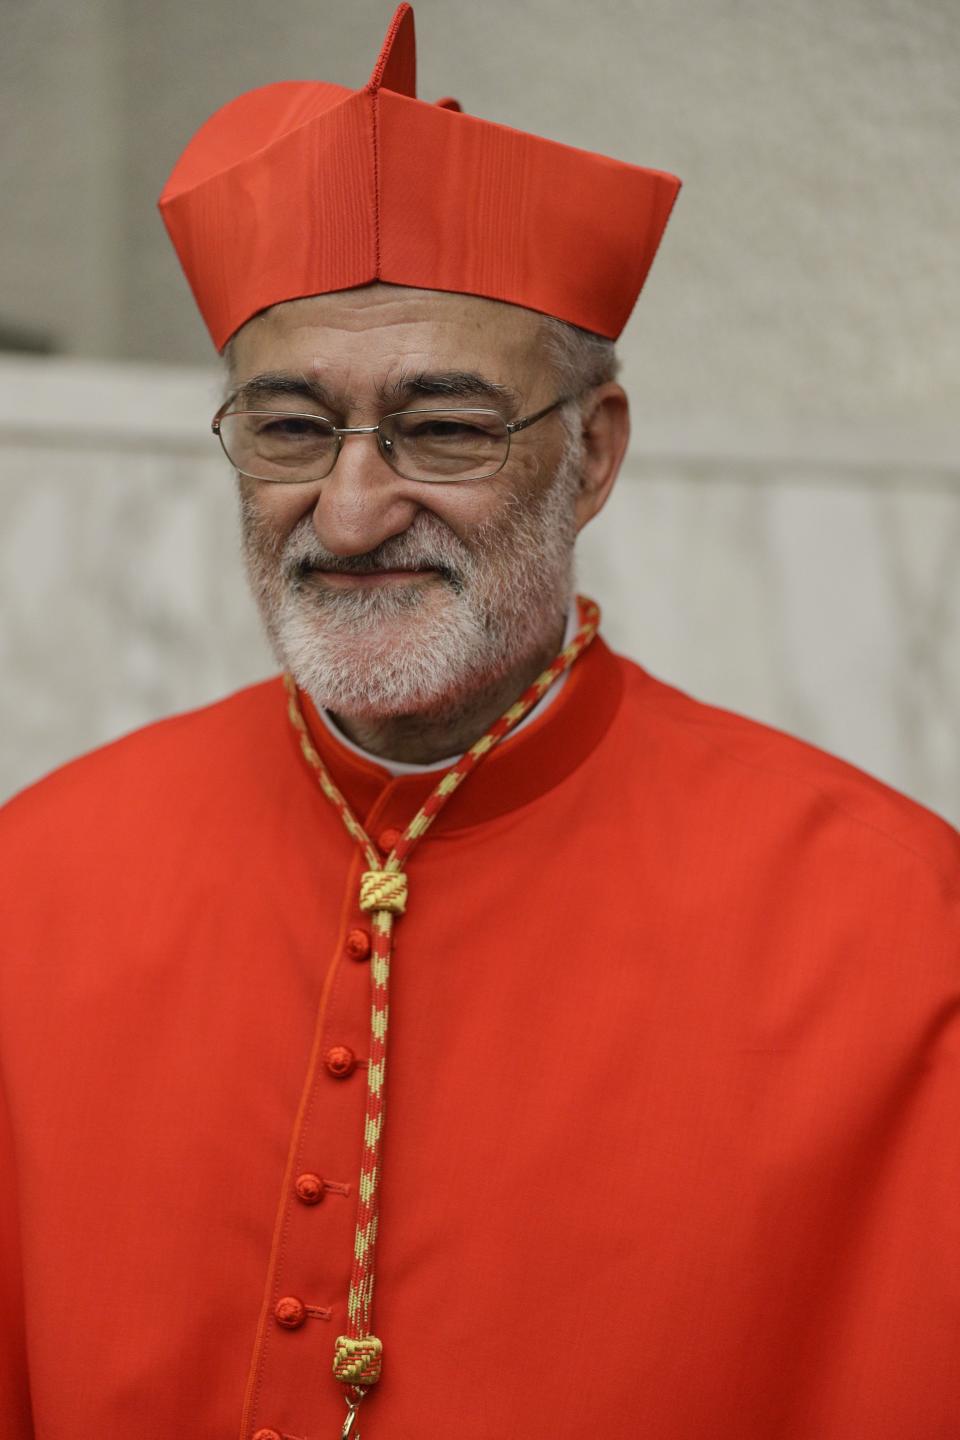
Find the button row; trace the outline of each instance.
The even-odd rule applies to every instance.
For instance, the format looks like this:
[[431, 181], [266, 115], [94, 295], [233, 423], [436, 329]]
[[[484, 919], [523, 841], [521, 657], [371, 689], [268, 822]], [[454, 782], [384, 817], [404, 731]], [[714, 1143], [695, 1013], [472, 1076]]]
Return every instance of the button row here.
[[[274, 1306], [274, 1317], [277, 1324], [286, 1329], [293, 1330], [300, 1328], [308, 1317], [306, 1307], [298, 1297], [284, 1296]], [[336, 1078], [344, 1078], [352, 1074], [356, 1066], [356, 1055], [348, 1046], [336, 1045], [329, 1049], [324, 1058], [327, 1071]], [[305, 1205], [316, 1205], [323, 1199], [326, 1187], [322, 1178], [311, 1172], [305, 1172], [296, 1179], [294, 1187], [297, 1198]], [[354, 927], [348, 933], [345, 940], [345, 951], [349, 958], [359, 962], [369, 959], [372, 947], [370, 932], [361, 927]], [[382, 854], [389, 855], [403, 835], [401, 830], [391, 827], [379, 833], [378, 842]], [[271, 1428], [259, 1428], [254, 1434], [251, 1440], [283, 1440], [282, 1434]]]
[[[274, 1306], [274, 1318], [281, 1327], [291, 1330], [300, 1329], [307, 1317], [307, 1309], [298, 1297], [284, 1296]], [[328, 1072], [336, 1078], [346, 1078], [356, 1069], [356, 1055], [348, 1046], [336, 1045], [327, 1050], [324, 1060]], [[323, 1178], [311, 1172], [305, 1172], [296, 1179], [294, 1187], [298, 1200], [307, 1205], [316, 1205], [323, 1199], [325, 1188]], [[348, 932], [344, 948], [350, 958], [360, 961], [368, 959], [371, 952], [371, 938], [368, 931], [358, 926]], [[385, 830], [379, 837], [380, 848], [386, 853], [393, 849], [402, 834], [399, 830]], [[280, 1433], [268, 1427], [254, 1432], [253, 1440], [282, 1440]]]
[[[297, 1330], [304, 1324], [308, 1314], [307, 1308], [299, 1298], [294, 1296], [286, 1296], [278, 1300], [274, 1308], [274, 1317], [277, 1324], [288, 1330]], [[312, 1172], [305, 1172], [296, 1178], [294, 1187], [296, 1195], [304, 1204], [315, 1205], [323, 1199], [326, 1187], [322, 1178]], [[283, 1440], [282, 1434], [269, 1427], [257, 1429], [251, 1440]], [[353, 1063], [353, 1054], [344, 1047], [333, 1047], [338, 1051], [345, 1051]], [[327, 1312], [313, 1312], [325, 1316]]]

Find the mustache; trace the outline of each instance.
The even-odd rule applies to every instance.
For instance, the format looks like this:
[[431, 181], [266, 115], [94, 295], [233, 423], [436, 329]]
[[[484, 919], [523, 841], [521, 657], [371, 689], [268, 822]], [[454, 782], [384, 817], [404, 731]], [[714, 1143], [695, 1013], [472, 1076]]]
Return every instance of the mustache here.
[[403, 534], [390, 537], [369, 551], [351, 555], [338, 555], [328, 550], [319, 540], [308, 519], [293, 531], [283, 546], [281, 568], [285, 577], [295, 585], [302, 584], [313, 572], [320, 571], [341, 574], [367, 574], [385, 571], [434, 571], [458, 593], [465, 587], [475, 566], [471, 551], [445, 526], [433, 517], [419, 516]]

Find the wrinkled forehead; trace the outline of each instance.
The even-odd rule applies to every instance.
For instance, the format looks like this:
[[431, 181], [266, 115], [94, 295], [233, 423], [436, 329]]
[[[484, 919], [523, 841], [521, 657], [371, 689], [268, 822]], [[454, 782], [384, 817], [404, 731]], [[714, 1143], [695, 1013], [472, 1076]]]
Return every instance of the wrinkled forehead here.
[[305, 373], [320, 372], [355, 382], [364, 372], [380, 383], [399, 368], [470, 369], [505, 384], [522, 384], [543, 368], [546, 353], [544, 316], [526, 308], [471, 295], [376, 283], [354, 289], [286, 301], [259, 313], [238, 330], [224, 351], [233, 381], [240, 382], [263, 370], [294, 368]]

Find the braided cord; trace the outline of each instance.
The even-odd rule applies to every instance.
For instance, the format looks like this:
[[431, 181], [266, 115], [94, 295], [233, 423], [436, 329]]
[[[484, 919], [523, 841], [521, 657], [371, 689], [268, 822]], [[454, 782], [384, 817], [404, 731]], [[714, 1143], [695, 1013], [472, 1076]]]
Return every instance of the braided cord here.
[[384, 860], [330, 776], [311, 740], [293, 677], [285, 675], [289, 718], [298, 736], [303, 757], [314, 772], [322, 792], [339, 815], [350, 837], [358, 844], [369, 867], [361, 879], [360, 908], [371, 914], [371, 1025], [365, 1119], [352, 1273], [347, 1308], [347, 1334], [336, 1339], [334, 1374], [359, 1397], [380, 1377], [382, 1344], [371, 1332], [375, 1255], [379, 1213], [379, 1195], [388, 1019], [388, 991], [394, 919], [407, 908], [407, 876], [402, 872], [412, 852], [455, 791], [493, 748], [523, 719], [562, 674], [572, 666], [597, 635], [601, 611], [593, 601], [578, 596], [581, 625], [573, 639], [506, 712], [445, 773]]

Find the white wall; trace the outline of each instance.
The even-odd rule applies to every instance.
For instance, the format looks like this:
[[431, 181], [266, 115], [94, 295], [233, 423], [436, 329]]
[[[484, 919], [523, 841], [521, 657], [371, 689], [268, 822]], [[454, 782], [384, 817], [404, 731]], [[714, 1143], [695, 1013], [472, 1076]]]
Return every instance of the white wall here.
[[[836, 428], [813, 443], [805, 431], [738, 432], [680, 422], [640, 428], [615, 498], [582, 540], [581, 585], [605, 607], [607, 638], [659, 675], [705, 698], [766, 720], [835, 751], [959, 822], [960, 604], [960, 435]], [[199, 704], [273, 671], [238, 560], [232, 479], [208, 428], [219, 385], [216, 371], [20, 359], [0, 362], [0, 500], [4, 516], [1, 601], [4, 702], [0, 792], [8, 793], [78, 752], [170, 711]]]

